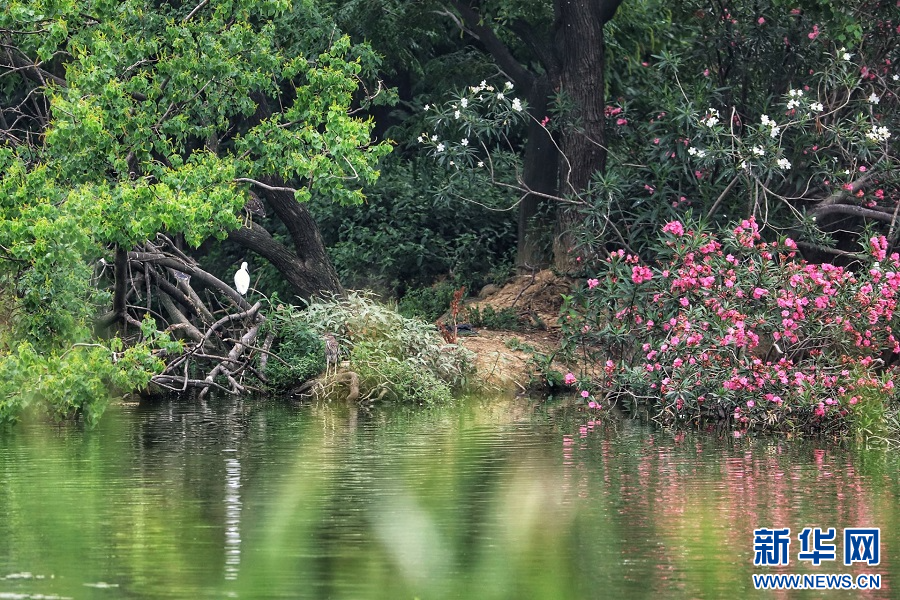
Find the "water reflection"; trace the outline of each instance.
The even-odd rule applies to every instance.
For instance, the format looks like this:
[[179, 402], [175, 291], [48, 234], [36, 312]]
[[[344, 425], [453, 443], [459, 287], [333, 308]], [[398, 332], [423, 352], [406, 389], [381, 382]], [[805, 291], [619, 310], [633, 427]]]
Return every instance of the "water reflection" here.
[[[225, 580], [235, 580], [238, 574], [240, 562], [240, 527], [241, 505], [240, 493], [241, 481], [241, 469], [239, 460], [231, 458], [225, 460], [225, 496], [224, 500], [225, 508]], [[225, 452], [235, 452], [230, 449]]]
[[[245, 598], [579, 598], [618, 597], [714, 598], [750, 592], [754, 527], [882, 527], [882, 564], [876, 568], [831, 566], [817, 572], [882, 572], [884, 589], [867, 597], [891, 597], [897, 569], [898, 457], [820, 443], [662, 432], [628, 422], [591, 422], [571, 406], [526, 401], [472, 399], [449, 408], [360, 410], [338, 405], [296, 406], [234, 402], [180, 403], [113, 409], [97, 431], [27, 425], [0, 434], [0, 596], [45, 594], [78, 598], [117, 597], [166, 598], [239, 596]], [[817, 571], [794, 561], [785, 572]]]

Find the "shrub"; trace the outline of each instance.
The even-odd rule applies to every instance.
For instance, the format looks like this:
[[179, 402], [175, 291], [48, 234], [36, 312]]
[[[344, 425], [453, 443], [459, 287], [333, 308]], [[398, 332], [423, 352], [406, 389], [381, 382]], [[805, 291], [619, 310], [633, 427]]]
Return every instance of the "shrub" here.
[[304, 311], [295, 313], [294, 319], [320, 334], [330, 333], [335, 336], [343, 356], [350, 358], [349, 368], [360, 376], [360, 399], [393, 399], [412, 402], [427, 403], [450, 400], [450, 391], [464, 386], [472, 369], [472, 354], [463, 348], [444, 344], [434, 325], [418, 319], [406, 318], [390, 308], [376, 302], [371, 296], [352, 291], [347, 297], [326, 299], [312, 302]]
[[[900, 352], [895, 313], [900, 292], [900, 255], [887, 256], [885, 237], [873, 235], [866, 243], [866, 252], [856, 255], [856, 269], [830, 264], [812, 265], [796, 257], [796, 244], [789, 238], [768, 242], [762, 241], [755, 220], [747, 219], [718, 237], [696, 223], [672, 222], [665, 224], [654, 262], [647, 264], [621, 250], [611, 254], [602, 273], [565, 301], [562, 320], [565, 350], [583, 361], [582, 384], [653, 406], [659, 422], [699, 421], [703, 417], [726, 417], [742, 428], [825, 430], [848, 428], [863, 398], [868, 402], [882, 402], [894, 391], [893, 369], [883, 369], [882, 351]], [[590, 365], [606, 364], [599, 374]]]
[[481, 308], [474, 306], [466, 308], [468, 320], [473, 326], [496, 330], [520, 331], [522, 327], [519, 321], [518, 315], [514, 309], [510, 307], [505, 307], [498, 310], [489, 305], [486, 305]]
[[277, 391], [284, 391], [303, 383], [324, 371], [326, 366], [325, 347], [322, 336], [305, 324], [294, 319], [291, 310], [277, 310], [272, 312], [269, 322], [276, 339], [272, 349], [277, 357], [270, 357], [266, 363], [265, 374], [270, 388]]
[[452, 282], [444, 281], [429, 287], [414, 289], [405, 294], [398, 304], [398, 311], [403, 317], [423, 319], [427, 322], [434, 322], [447, 311], [450, 306], [456, 286]]

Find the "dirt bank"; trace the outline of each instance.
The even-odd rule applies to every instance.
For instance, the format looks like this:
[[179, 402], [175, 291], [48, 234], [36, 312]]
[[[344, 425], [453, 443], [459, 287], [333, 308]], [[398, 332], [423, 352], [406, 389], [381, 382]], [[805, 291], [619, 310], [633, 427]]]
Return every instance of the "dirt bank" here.
[[[570, 291], [573, 282], [545, 270], [535, 274], [517, 277], [502, 287], [491, 290], [481, 298], [468, 302], [466, 308], [474, 307], [483, 312], [487, 305], [498, 312], [504, 309], [514, 310], [519, 322], [519, 331], [493, 330], [485, 328], [476, 328], [477, 335], [460, 337], [459, 343], [476, 354], [477, 377], [486, 387], [513, 392], [523, 391], [528, 387], [534, 371], [530, 362], [532, 353], [524, 349], [530, 347], [542, 354], [550, 355], [559, 348], [559, 326], [557, 321], [562, 301], [561, 295]], [[566, 366], [556, 364], [556, 368], [562, 370]]]

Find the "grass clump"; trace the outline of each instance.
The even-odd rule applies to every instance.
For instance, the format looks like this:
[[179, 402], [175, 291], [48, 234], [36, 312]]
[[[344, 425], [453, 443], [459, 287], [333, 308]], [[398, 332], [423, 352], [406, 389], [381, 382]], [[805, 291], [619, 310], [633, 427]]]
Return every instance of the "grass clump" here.
[[434, 326], [419, 319], [405, 317], [389, 307], [377, 302], [369, 295], [352, 291], [346, 298], [333, 297], [312, 302], [304, 311], [294, 313], [294, 319], [320, 336], [333, 335], [340, 350], [340, 359], [346, 363], [341, 368], [358, 375], [359, 400], [388, 400], [430, 404], [450, 401], [454, 390], [462, 389], [472, 371], [472, 354], [459, 346], [445, 344]]

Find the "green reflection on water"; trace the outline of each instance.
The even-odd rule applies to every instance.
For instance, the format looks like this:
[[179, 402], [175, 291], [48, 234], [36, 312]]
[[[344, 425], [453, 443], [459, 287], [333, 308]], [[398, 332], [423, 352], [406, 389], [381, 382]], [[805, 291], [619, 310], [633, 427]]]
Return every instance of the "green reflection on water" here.
[[817, 569], [793, 562], [788, 572], [877, 572], [888, 587], [897, 568], [897, 457], [811, 442], [741, 439], [705, 434], [670, 434], [629, 423], [588, 425], [586, 417], [571, 407], [518, 400], [471, 399], [450, 407], [428, 409], [388, 408], [366, 412], [335, 405], [296, 406], [229, 402], [114, 408], [94, 432], [29, 423], [0, 433], [0, 595], [52, 594], [75, 598], [605, 598], [715, 598], [752, 591], [750, 573], [772, 571], [752, 566], [752, 530], [757, 527], [882, 527], [882, 566], [865, 569], [829, 565]]

